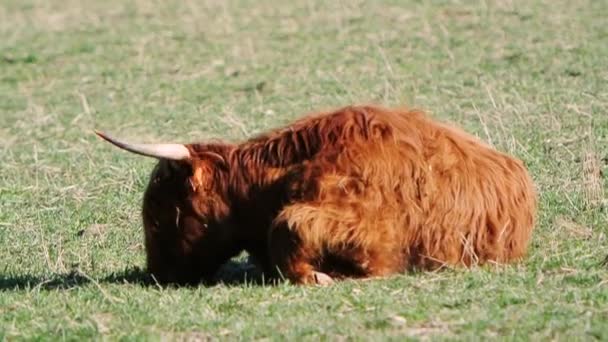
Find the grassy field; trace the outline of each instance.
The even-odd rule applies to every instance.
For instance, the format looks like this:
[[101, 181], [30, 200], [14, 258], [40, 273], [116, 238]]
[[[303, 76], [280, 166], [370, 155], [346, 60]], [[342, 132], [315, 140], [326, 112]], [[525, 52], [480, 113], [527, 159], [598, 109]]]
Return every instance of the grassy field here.
[[[608, 254], [608, 210], [605, 197], [608, 154], [608, 1], [331, 1], [158, 1], [3, 1], [0, 9], [0, 338], [13, 339], [236, 339], [430, 339], [608, 340], [608, 267], [601, 263]], [[312, 111], [364, 101], [424, 108], [438, 118], [458, 124], [499, 148], [525, 160], [540, 191], [539, 221], [526, 260], [518, 265], [402, 275], [383, 280], [341, 283], [329, 288], [307, 288], [288, 285], [264, 286], [242, 281], [246, 265], [236, 262], [224, 271], [227, 284], [194, 288], [158, 288], [145, 274], [140, 208], [142, 192], [154, 161], [124, 153], [100, 141], [91, 131], [95, 128], [106, 129], [122, 137], [142, 141], [189, 141], [208, 138], [239, 140]]]

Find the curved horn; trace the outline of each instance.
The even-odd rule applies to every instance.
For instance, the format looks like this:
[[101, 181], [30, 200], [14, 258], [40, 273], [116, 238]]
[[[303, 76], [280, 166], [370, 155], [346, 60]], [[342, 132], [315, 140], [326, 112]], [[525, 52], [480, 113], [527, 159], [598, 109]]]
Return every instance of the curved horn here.
[[162, 159], [179, 160], [185, 160], [190, 159], [190, 152], [184, 145], [180, 144], [133, 144], [120, 141], [102, 132], [95, 130], [96, 134], [105, 140], [120, 148], [140, 155]]

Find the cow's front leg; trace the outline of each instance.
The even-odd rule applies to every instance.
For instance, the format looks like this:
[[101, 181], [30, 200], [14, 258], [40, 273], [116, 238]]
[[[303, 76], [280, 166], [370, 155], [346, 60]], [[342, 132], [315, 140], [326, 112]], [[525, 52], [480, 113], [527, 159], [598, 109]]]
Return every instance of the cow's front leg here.
[[270, 258], [279, 275], [288, 279], [295, 284], [306, 285], [310, 284], [325, 285], [329, 285], [333, 283], [333, 279], [327, 274], [318, 271], [318, 264], [321, 251], [307, 241], [305, 234], [301, 234], [297, 228], [291, 227], [291, 229], [285, 221], [278, 221], [273, 226], [270, 233], [269, 250]]

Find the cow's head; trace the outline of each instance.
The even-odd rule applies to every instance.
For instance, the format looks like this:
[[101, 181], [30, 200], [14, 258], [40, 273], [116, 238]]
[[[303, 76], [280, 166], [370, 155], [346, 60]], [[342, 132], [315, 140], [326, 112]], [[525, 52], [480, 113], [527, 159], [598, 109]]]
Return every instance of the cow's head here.
[[230, 203], [227, 196], [227, 186], [229, 165], [223, 154], [209, 149], [204, 145], [164, 144], [133, 144], [120, 141], [101, 132], [96, 132], [99, 136], [122, 149], [141, 155], [155, 158], [159, 160], [151, 174], [144, 196], [142, 210], [148, 271], [161, 283], [191, 284], [210, 279], [222, 263], [239, 251], [232, 236], [232, 228], [230, 210]]

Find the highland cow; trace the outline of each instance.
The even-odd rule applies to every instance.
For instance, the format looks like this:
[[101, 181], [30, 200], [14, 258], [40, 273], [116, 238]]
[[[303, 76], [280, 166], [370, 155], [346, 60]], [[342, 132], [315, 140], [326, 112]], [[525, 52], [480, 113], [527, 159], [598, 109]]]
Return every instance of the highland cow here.
[[323, 113], [312, 114], [288, 126], [237, 144], [211, 142], [187, 144], [133, 144], [121, 142], [100, 132], [101, 137], [126, 150], [159, 159], [144, 195], [142, 208], [148, 271], [161, 283], [191, 284], [211, 279], [222, 264], [244, 250], [251, 256], [267, 275], [284, 277], [297, 284], [328, 284], [333, 279], [379, 277], [413, 269], [430, 270], [446, 265], [466, 266], [517, 261], [524, 256], [535, 222], [537, 199], [532, 181], [522, 162], [497, 150], [459, 129], [432, 119], [421, 111], [367, 105], [346, 107]]

